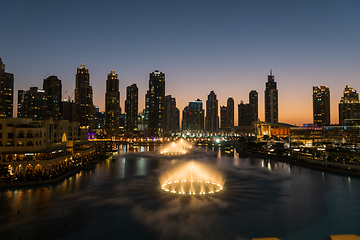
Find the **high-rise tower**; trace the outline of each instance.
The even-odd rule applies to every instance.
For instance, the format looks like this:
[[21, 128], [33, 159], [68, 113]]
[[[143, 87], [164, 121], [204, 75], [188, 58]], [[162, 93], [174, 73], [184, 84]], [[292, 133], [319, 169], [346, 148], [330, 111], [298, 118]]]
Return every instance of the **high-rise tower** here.
[[62, 86], [61, 82], [62, 81], [57, 78], [58, 77], [53, 75], [43, 80], [43, 89], [45, 92], [47, 96], [47, 116], [53, 119], [54, 120], [61, 120], [62, 118], [62, 109], [61, 111], [62, 106], [61, 102], [62, 92]]
[[215, 132], [218, 131], [219, 127], [218, 105], [218, 101], [214, 92], [215, 91], [211, 91], [206, 102], [206, 108], [205, 127], [205, 131]]
[[75, 93], [75, 110], [74, 108], [75, 116], [75, 121], [78, 121], [80, 124], [80, 126], [89, 126], [89, 131], [91, 131], [93, 124], [93, 113], [94, 109], [93, 104], [93, 93], [92, 86], [89, 85], [90, 80], [90, 76], [87, 68], [86, 69], [84, 64], [81, 64], [81, 68], [77, 68], [76, 80]]
[[112, 70], [108, 75], [106, 82], [105, 105], [105, 123], [106, 135], [109, 137], [117, 137], [119, 134], [120, 109], [120, 100], [119, 83], [118, 74], [115, 74], [115, 71]]
[[360, 118], [360, 107], [359, 98], [358, 94], [355, 89], [352, 88], [348, 85], [347, 84], [344, 91], [344, 95], [341, 99], [339, 105], [339, 123], [340, 125], [344, 125], [345, 119], [349, 119]]
[[227, 128], [232, 128], [230, 129], [234, 128], [234, 99], [230, 97], [230, 98], [227, 99], [227, 125], [226, 123]]
[[249, 94], [249, 98], [250, 112], [251, 122], [259, 120], [258, 119], [258, 94], [256, 90], [252, 90]]
[[176, 99], [171, 96], [172, 95], [168, 95], [166, 96], [165, 97], [165, 126], [165, 131], [168, 132], [176, 132], [178, 129], [179, 131], [179, 119], [180, 115], [179, 110], [176, 106]]
[[182, 130], [201, 131], [205, 130], [204, 129], [204, 111], [202, 102], [199, 98], [195, 101], [190, 101], [188, 106], [185, 107], [183, 111], [182, 128]]
[[13, 101], [14, 81], [14, 75], [10, 73], [5, 72], [5, 66], [0, 57], [0, 115], [2, 115], [10, 118], [13, 117]]
[[330, 92], [328, 87], [326, 86], [320, 86], [320, 88], [314, 85], [313, 90], [313, 123], [320, 127], [323, 126], [330, 125]]
[[130, 131], [135, 132], [133, 131], [138, 131], [138, 89], [136, 84], [132, 84], [132, 85], [127, 87], [127, 95], [125, 103], [126, 123], [126, 131]]
[[270, 122], [277, 123], [278, 121], [278, 94], [277, 85], [272, 74], [272, 70], [270, 68], [270, 75], [268, 75], [268, 82], [266, 83], [265, 96], [265, 122]]
[[162, 136], [164, 129], [164, 122], [165, 88], [165, 73], [160, 72], [156, 70], [150, 74], [149, 81], [149, 89], [148, 93], [149, 105], [149, 110], [148, 129], [149, 133], [155, 135]]

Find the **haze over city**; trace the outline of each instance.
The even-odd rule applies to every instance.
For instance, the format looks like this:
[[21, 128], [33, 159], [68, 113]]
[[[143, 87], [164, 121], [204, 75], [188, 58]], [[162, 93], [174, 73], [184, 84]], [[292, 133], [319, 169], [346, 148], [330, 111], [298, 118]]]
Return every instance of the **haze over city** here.
[[[120, 103], [124, 112], [125, 88], [135, 82], [139, 89], [139, 112], [144, 108], [144, 96], [148, 88], [149, 73], [158, 69], [166, 74], [166, 95], [170, 94], [176, 98], [177, 106], [181, 111], [189, 102], [199, 98], [204, 101], [211, 90], [214, 90], [219, 100], [219, 106], [226, 105], [227, 97], [233, 97], [236, 105], [242, 100], [248, 103], [248, 93], [255, 89], [259, 94], [259, 118], [264, 121], [264, 91], [269, 69], [273, 70], [279, 93], [279, 122], [301, 125], [312, 122], [312, 86], [326, 85], [330, 88], [331, 104], [331, 123], [338, 123], [338, 105], [346, 84], [359, 91], [360, 37], [360, 3], [356, 1], [301, 1], [297, 2], [277, 1], [259, 1], [246, 3], [234, 1], [183, 1], [179, 2], [157, 1], [118, 2], [112, 1], [97, 2], [79, 1], [73, 2], [23, 1], [6, 1], [1, 4], [3, 10], [0, 20], [4, 24], [2, 30], [4, 34], [0, 41], [1, 50], [0, 55], [8, 71], [15, 75], [15, 94], [18, 89], [28, 90], [33, 85], [41, 88], [43, 79], [51, 75], [55, 75], [62, 80], [64, 97], [71, 96], [74, 90], [76, 69], [83, 63], [89, 70], [91, 84], [94, 90], [94, 104], [100, 107], [100, 111], [105, 111], [105, 80], [112, 69], [120, 76]], [[237, 125], [237, 106], [235, 108], [235, 125]]]

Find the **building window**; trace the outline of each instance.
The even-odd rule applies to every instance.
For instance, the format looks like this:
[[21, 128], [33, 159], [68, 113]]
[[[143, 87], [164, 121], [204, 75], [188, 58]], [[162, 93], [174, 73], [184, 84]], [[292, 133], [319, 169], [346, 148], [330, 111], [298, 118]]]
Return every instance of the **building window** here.
[[14, 134], [12, 133], [8, 133], [8, 138], [14, 138]]
[[24, 138], [24, 132], [22, 131], [20, 131], [18, 135], [18, 138]]
[[28, 131], [27, 134], [27, 138], [32, 138], [33, 136], [31, 131]]
[[28, 141], [26, 145], [27, 146], [33, 146], [33, 145], [32, 141]]

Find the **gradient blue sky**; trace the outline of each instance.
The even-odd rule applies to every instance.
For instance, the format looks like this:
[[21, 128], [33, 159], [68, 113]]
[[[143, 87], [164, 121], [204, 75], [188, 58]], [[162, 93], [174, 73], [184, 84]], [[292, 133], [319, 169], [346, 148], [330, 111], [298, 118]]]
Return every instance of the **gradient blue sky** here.
[[94, 91], [94, 104], [104, 111], [105, 86], [107, 75], [112, 70], [119, 74], [120, 84], [121, 106], [124, 110], [126, 87], [136, 82], [139, 88], [139, 112], [144, 106], [144, 96], [148, 88], [149, 73], [157, 69], [166, 73], [166, 95], [170, 94], [177, 99], [177, 106], [181, 112], [188, 102], [200, 98], [204, 103], [210, 91], [214, 90], [219, 100], [219, 106], [226, 105], [227, 97], [233, 97], [236, 105], [235, 112], [237, 125], [237, 104], [242, 100], [248, 103], [248, 93], [255, 88], [259, 94], [259, 118], [264, 121], [264, 90], [270, 68], [273, 69], [279, 92], [279, 121], [299, 125], [312, 122], [312, 86], [323, 85], [329, 86], [331, 95], [331, 123], [338, 123], [338, 104], [345, 86], [349, 85], [360, 92], [360, 0], [332, 1], [303, 0], [299, 1], [272, 1], [268, 0], [242, 1], [61, 1], [14, 1], [1, 1], [0, 23], [2, 27], [0, 41], [0, 56], [6, 66], [6, 71], [15, 74], [15, 104], [18, 89], [27, 89], [31, 86], [42, 88], [43, 79], [51, 75], [57, 75], [62, 81], [65, 97], [74, 91], [76, 70], [83, 62], [90, 73], [90, 81]]

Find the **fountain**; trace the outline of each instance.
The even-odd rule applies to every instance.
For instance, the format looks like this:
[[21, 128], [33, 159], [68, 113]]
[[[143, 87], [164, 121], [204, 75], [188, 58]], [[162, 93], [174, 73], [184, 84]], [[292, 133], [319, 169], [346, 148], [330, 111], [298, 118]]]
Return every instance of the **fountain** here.
[[222, 174], [215, 170], [209, 165], [193, 161], [190, 161], [176, 166], [172, 169], [161, 174], [159, 178], [162, 190], [173, 194], [188, 195], [205, 195], [217, 193], [223, 190], [223, 185], [225, 180]]
[[192, 145], [186, 141], [182, 139], [178, 141], [168, 144], [161, 148], [160, 153], [162, 155], [183, 155], [187, 153], [190, 148], [191, 150], [192, 146]]

